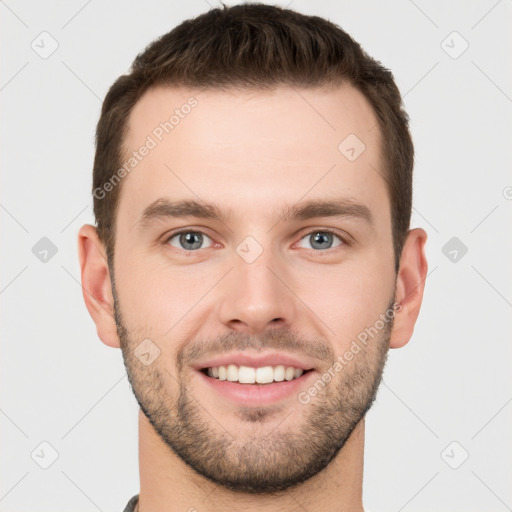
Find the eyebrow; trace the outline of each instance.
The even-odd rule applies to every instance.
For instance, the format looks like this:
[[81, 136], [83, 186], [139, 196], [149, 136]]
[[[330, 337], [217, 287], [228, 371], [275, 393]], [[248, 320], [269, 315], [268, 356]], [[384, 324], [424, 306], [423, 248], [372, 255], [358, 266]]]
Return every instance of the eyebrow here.
[[[282, 221], [301, 220], [323, 217], [349, 217], [362, 219], [373, 226], [374, 220], [370, 209], [366, 206], [348, 198], [336, 200], [311, 200], [285, 207], [280, 213], [279, 217]], [[158, 220], [169, 218], [193, 217], [224, 222], [228, 220], [231, 215], [231, 209], [224, 212], [212, 203], [200, 202], [193, 200], [171, 201], [161, 197], [145, 208], [139, 220], [139, 226], [145, 227]]]

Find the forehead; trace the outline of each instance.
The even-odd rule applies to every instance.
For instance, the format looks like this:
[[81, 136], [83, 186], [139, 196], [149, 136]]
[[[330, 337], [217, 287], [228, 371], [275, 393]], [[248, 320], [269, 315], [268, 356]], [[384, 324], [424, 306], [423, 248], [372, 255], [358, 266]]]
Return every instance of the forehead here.
[[302, 198], [342, 196], [365, 201], [377, 209], [389, 209], [380, 153], [380, 136], [374, 111], [364, 96], [352, 86], [345, 85], [334, 88], [298, 89], [283, 86], [270, 91], [230, 91], [161, 87], [149, 89], [137, 103], [128, 119], [128, 131], [124, 144], [127, 167], [117, 217], [133, 224], [147, 206], [158, 198], [203, 200], [218, 204], [231, 211], [271, 217], [272, 211], [296, 203]]

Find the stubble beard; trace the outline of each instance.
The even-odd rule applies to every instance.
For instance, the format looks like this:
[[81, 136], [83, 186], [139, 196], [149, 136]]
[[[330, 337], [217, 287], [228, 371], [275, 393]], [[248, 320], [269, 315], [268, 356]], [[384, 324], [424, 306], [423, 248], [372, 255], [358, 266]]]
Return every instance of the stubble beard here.
[[[194, 471], [218, 485], [236, 492], [257, 495], [272, 495], [290, 489], [318, 474], [334, 459], [373, 404], [380, 384], [388, 353], [392, 320], [347, 364], [332, 378], [331, 382], [306, 404], [297, 403], [294, 408], [300, 408], [302, 420], [296, 427], [283, 430], [278, 425], [267, 435], [242, 436], [246, 425], [254, 434], [253, 427], [275, 418], [276, 410], [271, 407], [254, 407], [240, 408], [236, 412], [240, 425], [233, 434], [222, 426], [222, 419], [215, 420], [191, 394], [189, 385], [192, 369], [183, 366], [174, 376], [157, 364], [144, 366], [133, 353], [140, 340], [134, 339], [127, 330], [114, 294], [115, 317], [128, 379], [139, 406], [163, 442]], [[173, 399], [168, 390], [179, 384], [178, 399]], [[287, 413], [285, 408], [278, 412], [284, 417], [295, 413], [293, 408]]]

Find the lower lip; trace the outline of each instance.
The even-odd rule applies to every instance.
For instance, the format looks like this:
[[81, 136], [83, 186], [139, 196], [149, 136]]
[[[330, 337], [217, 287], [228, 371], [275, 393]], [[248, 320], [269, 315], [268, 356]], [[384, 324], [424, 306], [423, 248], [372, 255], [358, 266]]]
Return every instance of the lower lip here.
[[306, 386], [306, 384], [316, 372], [310, 371], [291, 381], [274, 382], [267, 384], [242, 384], [225, 380], [221, 380], [209, 377], [200, 371], [197, 371], [200, 377], [212, 389], [223, 396], [241, 405], [255, 405], [253, 406], [269, 405], [298, 394], [300, 390]]

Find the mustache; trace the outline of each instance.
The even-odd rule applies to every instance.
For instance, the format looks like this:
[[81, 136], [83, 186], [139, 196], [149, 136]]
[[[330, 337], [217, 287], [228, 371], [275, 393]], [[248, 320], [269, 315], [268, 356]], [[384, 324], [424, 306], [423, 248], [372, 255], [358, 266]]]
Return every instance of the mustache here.
[[332, 363], [335, 359], [335, 354], [331, 346], [322, 339], [312, 340], [305, 340], [303, 335], [289, 329], [271, 329], [257, 336], [246, 333], [231, 331], [209, 340], [190, 342], [179, 348], [177, 355], [177, 367], [179, 372], [185, 366], [193, 362], [201, 356], [212, 356], [236, 350], [243, 351], [252, 349], [257, 352], [261, 352], [266, 349], [282, 350], [298, 356], [302, 355]]

